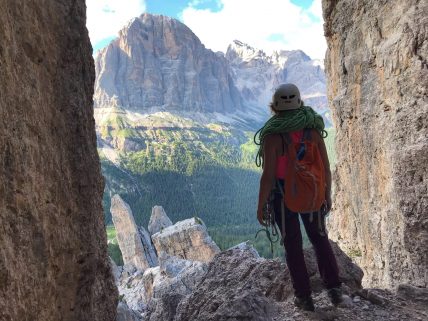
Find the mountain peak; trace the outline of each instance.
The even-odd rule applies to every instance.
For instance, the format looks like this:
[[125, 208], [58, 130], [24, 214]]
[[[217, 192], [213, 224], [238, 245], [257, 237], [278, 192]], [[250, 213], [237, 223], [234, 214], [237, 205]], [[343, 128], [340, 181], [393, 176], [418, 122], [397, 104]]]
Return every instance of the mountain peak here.
[[209, 112], [234, 112], [242, 108], [240, 95], [231, 78], [230, 68], [225, 58], [205, 48], [197, 36], [185, 25], [176, 19], [161, 15], [156, 15], [145, 13], [139, 17], [132, 20], [120, 31], [118, 39], [114, 41], [96, 57], [96, 80], [94, 100], [96, 107], [110, 107], [116, 105], [124, 109], [145, 112], [149, 110], [171, 110]]
[[267, 56], [265, 52], [261, 50], [255, 48], [246, 43], [239, 40], [235, 40], [228, 46], [226, 54], [226, 58], [233, 63], [247, 62], [255, 59], [266, 60]]

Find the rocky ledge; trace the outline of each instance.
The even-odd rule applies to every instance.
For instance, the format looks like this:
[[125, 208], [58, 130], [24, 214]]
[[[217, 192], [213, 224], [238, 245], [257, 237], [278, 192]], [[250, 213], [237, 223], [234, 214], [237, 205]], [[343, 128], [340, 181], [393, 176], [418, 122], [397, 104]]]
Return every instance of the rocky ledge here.
[[[340, 307], [334, 307], [329, 301], [317, 268], [315, 254], [311, 249], [305, 249], [305, 256], [311, 281], [316, 308], [315, 312], [302, 312], [293, 305], [293, 291], [290, 278], [286, 264], [278, 259], [270, 260], [261, 258], [255, 249], [247, 243], [243, 243], [231, 249], [220, 252], [216, 244], [211, 240], [202, 221], [197, 218], [189, 219], [172, 224], [162, 207], [156, 206], [152, 211], [149, 228], [153, 234], [146, 240], [151, 240], [144, 247], [152, 247], [157, 254], [158, 265], [142, 269], [127, 263], [123, 268], [112, 265], [120, 295], [120, 303], [118, 307], [118, 321], [184, 321], [261, 320], [265, 321], [306, 320], [425, 320], [428, 316], [426, 307], [428, 300], [428, 290], [406, 285], [400, 286], [396, 292], [377, 289], [363, 289], [361, 285], [363, 276], [362, 270], [332, 241], [332, 246], [341, 269], [340, 275], [346, 300]], [[116, 224], [117, 234], [130, 229], [125, 226]], [[211, 254], [196, 256], [190, 255], [197, 252]], [[137, 227], [133, 231], [141, 231], [144, 227]]]

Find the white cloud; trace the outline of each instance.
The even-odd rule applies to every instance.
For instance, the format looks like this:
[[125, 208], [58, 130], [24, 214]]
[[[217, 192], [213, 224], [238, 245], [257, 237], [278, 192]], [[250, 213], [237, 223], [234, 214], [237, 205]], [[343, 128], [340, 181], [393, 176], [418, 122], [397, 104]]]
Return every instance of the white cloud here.
[[305, 10], [293, 4], [288, 0], [219, 0], [222, 6], [220, 11], [214, 12], [208, 9], [198, 9], [190, 4], [181, 14], [183, 21], [201, 40], [207, 47], [215, 51], [225, 51], [228, 45], [236, 38], [255, 47], [269, 51], [281, 49], [287, 50], [300, 49], [313, 58], [320, 59], [324, 58], [326, 47], [326, 42], [324, 37], [321, 7], [321, 0], [315, 0], [311, 7]]
[[116, 36], [118, 32], [127, 22], [133, 18], [141, 15], [146, 9], [145, 0], [127, 0], [126, 2], [117, 0], [87, 0], [87, 26], [92, 44], [96, 44], [100, 41], [104, 39]]

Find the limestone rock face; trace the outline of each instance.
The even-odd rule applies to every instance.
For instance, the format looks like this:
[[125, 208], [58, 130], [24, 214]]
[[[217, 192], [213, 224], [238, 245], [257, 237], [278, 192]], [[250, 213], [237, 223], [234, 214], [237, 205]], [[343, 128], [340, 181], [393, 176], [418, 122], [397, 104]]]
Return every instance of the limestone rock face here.
[[330, 124], [331, 120], [328, 110], [326, 92], [326, 82], [324, 70], [324, 63], [320, 60], [313, 60], [300, 50], [284, 51], [276, 51], [269, 55], [262, 50], [254, 48], [240, 41], [236, 40], [228, 47], [225, 57], [229, 61], [233, 74], [233, 78], [243, 98], [247, 104], [254, 104], [258, 106], [263, 106], [267, 114], [269, 110], [267, 106], [271, 100], [276, 87], [282, 83], [294, 83], [299, 87], [302, 97], [306, 104], [313, 107], [324, 116], [325, 120]]
[[145, 256], [149, 264], [149, 266], [153, 267], [158, 265], [158, 261], [156, 252], [152, 244], [151, 238], [149, 234], [146, 229], [142, 226], [141, 225], [138, 229], [140, 237], [141, 238], [144, 250]]
[[427, 96], [428, 72], [427, 57], [428, 53], [427, 28], [428, 1], [380, 1], [324, 0], [323, 5], [328, 51], [326, 55], [326, 69], [328, 80], [328, 93], [336, 129], [336, 152], [338, 159], [335, 177], [336, 191], [333, 214], [329, 223], [331, 234], [345, 251], [354, 255], [365, 274], [364, 284], [373, 286], [390, 287], [403, 283], [428, 287], [428, 138], [428, 101]]
[[170, 220], [162, 206], [155, 206], [152, 208], [152, 212], [149, 223], [148, 228], [150, 235], [152, 235], [162, 230], [167, 227], [173, 225], [171, 220]]
[[190, 294], [204, 275], [207, 269], [207, 265], [201, 262], [185, 260], [162, 253], [159, 258], [160, 266], [146, 269], [144, 272], [138, 271], [130, 276], [121, 278], [119, 285], [119, 292], [130, 308], [141, 316], [142, 314], [153, 313], [157, 315], [164, 315], [163, 309], [162, 300], [169, 295], [183, 297]]
[[117, 194], [112, 197], [111, 204], [111, 210], [113, 222], [116, 230], [118, 243], [122, 253], [123, 259], [125, 265], [133, 265], [136, 269], [144, 270], [157, 264], [156, 254], [150, 241], [150, 238], [144, 228], [137, 229], [132, 212], [128, 204], [122, 200], [123, 199]]
[[220, 253], [211, 263], [203, 280], [191, 295], [181, 301], [178, 307], [174, 321], [187, 320], [238, 320], [272, 320], [273, 315], [280, 316], [279, 306], [275, 301], [282, 301], [292, 294], [291, 282], [287, 287], [285, 282], [290, 282], [289, 275], [284, 265], [277, 261], [265, 260], [258, 257], [249, 251], [238, 249], [233, 249]]
[[[217, 254], [211, 262], [205, 275], [190, 295], [182, 299], [176, 309], [174, 318], [157, 319], [155, 314], [148, 313], [147, 320], [153, 321], [210, 320], [216, 321], [227, 320], [287, 320], [290, 316], [290, 310], [283, 307], [285, 302], [293, 297], [293, 291], [288, 270], [285, 264], [277, 260], [267, 260], [259, 257], [257, 252], [244, 245]], [[358, 267], [352, 267], [352, 263], [336, 245], [332, 244], [340, 264], [349, 264], [347, 271], [340, 276], [345, 285], [344, 288], [351, 292], [360, 289], [362, 274]], [[316, 293], [320, 293], [323, 287], [319, 277], [314, 252], [306, 251], [305, 256], [313, 290]], [[171, 305], [165, 305], [165, 299], [156, 301], [162, 306], [171, 308]]]
[[92, 104], [94, 73], [91, 46], [85, 24], [85, 1], [48, 0], [43, 2], [31, 0], [0, 0], [0, 229], [0, 319], [26, 321], [91, 320], [106, 321], [115, 319], [117, 295], [107, 253], [107, 245], [102, 206], [103, 183], [96, 147], [96, 140]]
[[209, 262], [220, 250], [218, 247], [208, 234], [205, 224], [198, 218], [191, 218], [176, 223], [176, 224], [166, 228], [152, 236], [153, 243], [158, 253], [164, 252], [170, 255], [184, 259], [205, 262]]
[[147, 112], [152, 108], [162, 108], [166, 110], [177, 110], [215, 112], [231, 112], [241, 108], [241, 97], [232, 80], [227, 62], [224, 58], [205, 48], [191, 30], [177, 20], [168, 17], [148, 14], [146, 13], [131, 21], [119, 34], [119, 38], [113, 42], [99, 53], [96, 59], [96, 82], [94, 99], [96, 107], [108, 107], [117, 106], [141, 112]]

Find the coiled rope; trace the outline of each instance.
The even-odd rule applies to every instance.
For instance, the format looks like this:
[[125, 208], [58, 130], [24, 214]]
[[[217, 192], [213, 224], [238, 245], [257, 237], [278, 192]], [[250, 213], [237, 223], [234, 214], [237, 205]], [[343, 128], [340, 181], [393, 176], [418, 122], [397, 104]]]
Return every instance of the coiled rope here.
[[257, 167], [263, 166], [263, 145], [265, 137], [270, 134], [290, 132], [306, 128], [313, 128], [317, 130], [323, 138], [326, 138], [328, 134], [325, 128], [323, 117], [317, 113], [309, 106], [303, 106], [297, 109], [285, 111], [279, 113], [273, 116], [266, 122], [264, 126], [257, 131], [254, 136], [254, 143], [259, 146], [259, 149], [255, 161]]

